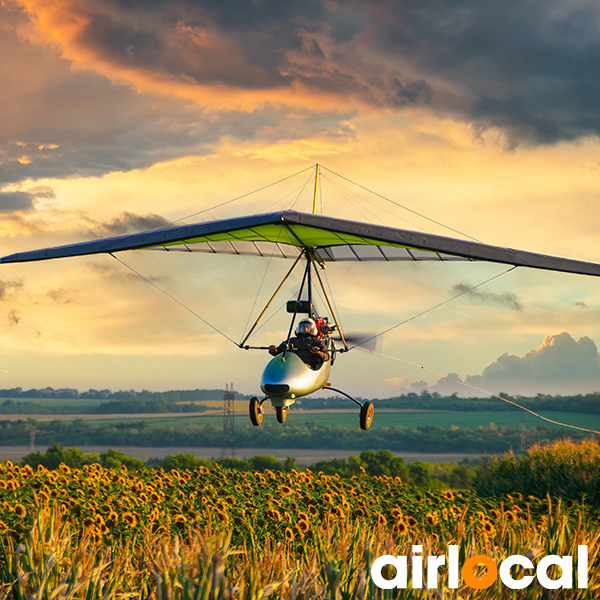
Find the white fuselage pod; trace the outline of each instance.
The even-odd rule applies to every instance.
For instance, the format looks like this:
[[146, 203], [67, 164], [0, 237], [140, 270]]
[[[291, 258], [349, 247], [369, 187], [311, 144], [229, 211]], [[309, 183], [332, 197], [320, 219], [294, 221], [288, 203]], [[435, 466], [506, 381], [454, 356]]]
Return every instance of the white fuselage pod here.
[[296, 398], [308, 395], [323, 388], [328, 381], [331, 361], [324, 361], [319, 370], [313, 370], [295, 354], [291, 352], [274, 357], [267, 365], [262, 375], [261, 382], [261, 388], [264, 393], [271, 401], [273, 406], [278, 407], [289, 406], [294, 403]]

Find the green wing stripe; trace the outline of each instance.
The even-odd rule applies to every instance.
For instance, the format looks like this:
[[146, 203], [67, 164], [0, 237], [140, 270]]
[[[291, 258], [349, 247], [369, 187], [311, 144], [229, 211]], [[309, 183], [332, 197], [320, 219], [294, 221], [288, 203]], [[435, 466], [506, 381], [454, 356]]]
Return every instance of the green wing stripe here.
[[[166, 228], [158, 230], [14, 254], [0, 259], [2, 263], [33, 261], [146, 248], [185, 248], [195, 244], [207, 244], [207, 251], [221, 252], [210, 244], [225, 244], [224, 252], [245, 254], [236, 249], [235, 244], [275, 243], [283, 256], [291, 258], [297, 256], [297, 252], [287, 253], [281, 249], [289, 246], [314, 248], [320, 256], [335, 260], [336, 248], [346, 251], [345, 261], [355, 255], [357, 260], [386, 260], [385, 247], [406, 248], [408, 256], [420, 253], [444, 260], [444, 256], [466, 259], [596, 276], [600, 276], [600, 264], [549, 256], [423, 233], [291, 211], [286, 211]], [[358, 248], [375, 245], [370, 256], [360, 258]], [[253, 246], [259, 255], [258, 246]]]

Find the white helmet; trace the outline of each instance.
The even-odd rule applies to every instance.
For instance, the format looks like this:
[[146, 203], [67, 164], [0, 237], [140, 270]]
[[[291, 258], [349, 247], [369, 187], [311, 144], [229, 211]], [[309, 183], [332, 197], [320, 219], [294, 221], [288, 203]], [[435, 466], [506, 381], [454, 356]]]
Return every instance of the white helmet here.
[[295, 332], [296, 335], [310, 335], [314, 336], [317, 335], [317, 330], [315, 322], [310, 318], [304, 318], [299, 322]]

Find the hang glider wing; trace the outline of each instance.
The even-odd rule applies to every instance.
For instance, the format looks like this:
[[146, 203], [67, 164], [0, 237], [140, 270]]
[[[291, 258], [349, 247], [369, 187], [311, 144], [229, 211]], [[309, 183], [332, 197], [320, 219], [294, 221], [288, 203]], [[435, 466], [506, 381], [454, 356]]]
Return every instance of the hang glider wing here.
[[279, 212], [163, 228], [157, 230], [14, 254], [0, 259], [0, 263], [13, 263], [141, 249], [173, 251], [218, 253], [296, 258], [303, 248], [312, 248], [317, 259], [323, 262], [350, 261], [386, 261], [461, 260], [482, 261], [596, 276], [600, 276], [600, 264], [591, 263], [521, 251], [429, 234], [292, 211]]

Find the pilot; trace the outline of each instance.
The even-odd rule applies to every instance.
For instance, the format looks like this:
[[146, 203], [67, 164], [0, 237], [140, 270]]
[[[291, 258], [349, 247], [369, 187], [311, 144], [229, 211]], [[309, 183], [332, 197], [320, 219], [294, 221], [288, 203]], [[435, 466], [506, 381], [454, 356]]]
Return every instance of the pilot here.
[[[316, 323], [310, 318], [304, 318], [299, 322], [295, 332], [295, 336], [289, 340], [291, 351], [297, 355], [307, 364], [314, 369], [318, 369], [324, 361], [330, 360], [330, 355], [324, 342], [318, 337]], [[284, 352], [286, 345], [285, 341], [278, 346], [272, 345], [269, 348], [269, 353], [274, 356]]]

